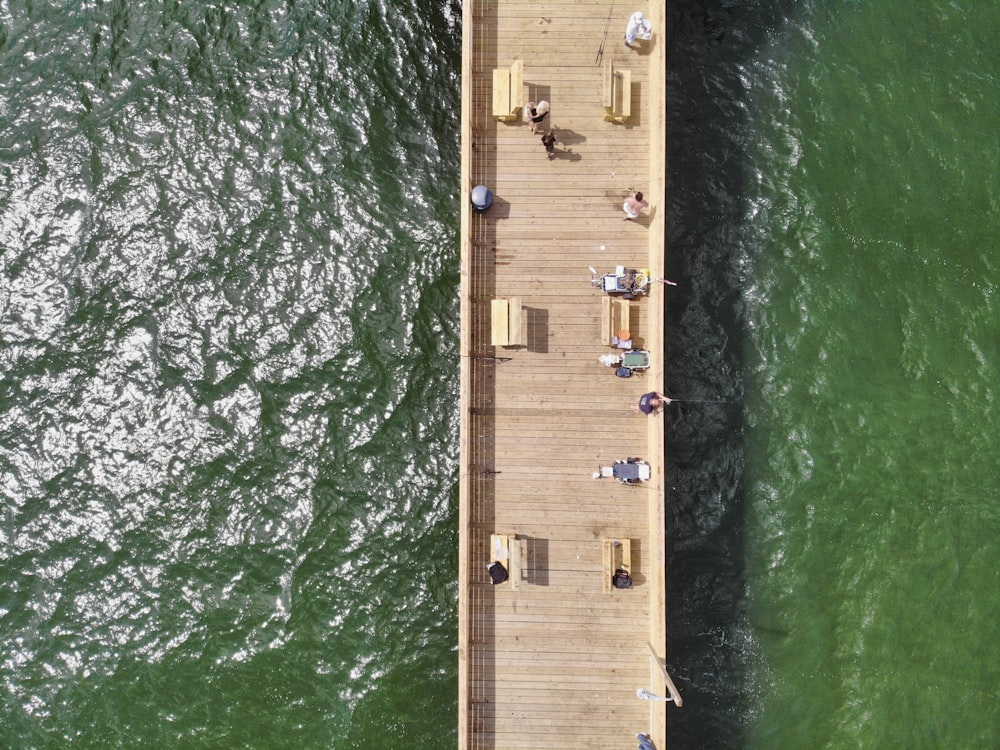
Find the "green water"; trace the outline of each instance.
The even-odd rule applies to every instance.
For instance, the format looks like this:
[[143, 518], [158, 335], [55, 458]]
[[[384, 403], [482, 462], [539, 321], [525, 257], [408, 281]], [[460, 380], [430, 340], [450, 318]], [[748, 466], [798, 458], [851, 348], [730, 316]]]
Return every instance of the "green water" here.
[[749, 612], [760, 655], [754, 680], [758, 700], [748, 745], [761, 748], [997, 747], [1000, 742], [1000, 640], [994, 636], [1000, 609], [997, 557], [1000, 527], [1000, 489], [997, 390], [1000, 379], [1000, 259], [997, 255], [1000, 189], [1000, 58], [1000, 4], [887, 3], [816, 3], [781, 27], [750, 72], [749, 227], [754, 234], [754, 266], [746, 288], [749, 510], [747, 532]]
[[[440, 748], [456, 746], [458, 180], [459, 4], [406, 3], [0, 2], [0, 746], [15, 748]], [[669, 2], [669, 271], [680, 284], [668, 296], [669, 502], [670, 668], [686, 704], [671, 714], [670, 748], [990, 748], [1000, 746], [997, 532], [998, 234], [999, 2]]]
[[1000, 511], [997, 394], [1000, 377], [1000, 260], [997, 256], [1000, 123], [1000, 3], [886, 2], [671, 3], [668, 266], [680, 283], [668, 307], [668, 389], [682, 402], [672, 406], [668, 452], [673, 493], [668, 502], [671, 670], [685, 695], [684, 709], [671, 711], [671, 748], [991, 748], [1000, 746], [997, 552]]
[[426, 4], [168, 2], [0, 3], [0, 555], [0, 748], [82, 748], [436, 748], [455, 744], [457, 412], [457, 398], [458, 124], [433, 105], [415, 112], [401, 92], [419, 84], [431, 102], [457, 102], [460, 38], [458, 6]]

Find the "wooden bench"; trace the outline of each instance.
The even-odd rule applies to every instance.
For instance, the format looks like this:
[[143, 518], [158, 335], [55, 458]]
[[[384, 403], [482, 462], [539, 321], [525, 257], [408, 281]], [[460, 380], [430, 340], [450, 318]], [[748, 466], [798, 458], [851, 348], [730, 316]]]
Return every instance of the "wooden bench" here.
[[509, 69], [493, 69], [493, 89], [492, 112], [493, 117], [500, 121], [510, 121], [518, 118], [523, 104], [523, 60], [515, 60]]
[[491, 304], [491, 344], [495, 346], [521, 346], [523, 340], [522, 317], [522, 305], [519, 297], [513, 297], [509, 299], [492, 299]]
[[603, 593], [609, 593], [614, 589], [612, 582], [616, 570], [623, 569], [631, 576], [631, 539], [603, 539]]
[[522, 579], [522, 566], [521, 562], [522, 552], [522, 548], [521, 541], [517, 539], [514, 535], [508, 535], [508, 557], [509, 565], [508, 570], [510, 583], [513, 590], [517, 590]]
[[608, 60], [605, 64], [604, 74], [603, 103], [605, 111], [604, 121], [623, 123], [629, 120], [631, 112], [631, 72], [627, 70], [616, 70], [612, 62]]
[[490, 563], [499, 562], [508, 571], [508, 581], [511, 585], [512, 590], [517, 590], [522, 579], [521, 564], [522, 546], [519, 540], [512, 534], [492, 534], [490, 540]]
[[615, 340], [621, 330], [630, 330], [630, 308], [629, 301], [604, 295], [601, 299], [601, 343], [610, 346], [615, 346]]

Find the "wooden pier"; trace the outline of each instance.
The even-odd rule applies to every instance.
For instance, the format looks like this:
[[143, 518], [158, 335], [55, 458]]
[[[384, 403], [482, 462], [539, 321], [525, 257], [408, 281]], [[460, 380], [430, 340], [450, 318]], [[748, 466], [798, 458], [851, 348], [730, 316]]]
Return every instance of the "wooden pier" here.
[[[666, 748], [666, 701], [636, 697], [639, 689], [680, 702], [666, 672], [664, 415], [645, 416], [632, 408], [645, 391], [662, 391], [664, 331], [664, 277], [665, 169], [665, 2], [633, 7], [602, 0], [466, 0], [463, 9], [462, 117], [459, 711], [459, 750], [635, 748], [637, 732], [648, 732], [659, 750]], [[648, 270], [650, 292], [631, 301], [609, 297], [591, 284], [590, 265], [602, 274], [622, 267]], [[599, 360], [625, 324], [636, 347], [651, 352], [651, 368], [624, 379]], [[634, 486], [592, 474], [626, 457], [638, 457], [649, 463], [650, 479]], [[625, 22], [638, 9], [652, 22], [653, 39], [624, 47]], [[523, 116], [524, 105], [550, 101], [551, 113], [534, 136]], [[651, 204], [638, 221], [624, 221], [623, 200], [638, 189]], [[472, 208], [471, 193], [477, 185], [492, 190], [493, 205], [483, 213]], [[621, 589], [608, 585], [612, 570], [629, 567], [633, 588]], [[498, 558], [511, 576], [494, 586], [486, 566]], [[554, 158], [549, 159], [539, 137], [552, 128], [557, 138]]]

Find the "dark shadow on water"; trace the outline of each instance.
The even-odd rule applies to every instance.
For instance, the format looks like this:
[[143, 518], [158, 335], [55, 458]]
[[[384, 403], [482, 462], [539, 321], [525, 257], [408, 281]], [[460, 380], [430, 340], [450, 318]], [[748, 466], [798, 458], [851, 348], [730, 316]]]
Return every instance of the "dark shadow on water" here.
[[[744, 345], [747, 335], [742, 289], [753, 269], [755, 248], [745, 245], [748, 120], [746, 116], [749, 94], [742, 82], [768, 39], [793, 11], [791, 0], [774, 0], [737, 4], [720, 0], [679, 0], [668, 3], [668, 135], [667, 276], [679, 284], [669, 290], [667, 308], [666, 393], [682, 402], [672, 404], [667, 414], [668, 668], [684, 698], [684, 707], [669, 712], [668, 743], [671, 750], [742, 748], [757, 695], [756, 658], [747, 614], [745, 516], [746, 512], [744, 391], [745, 385]], [[683, 400], [712, 400], [726, 403], [687, 403]]]

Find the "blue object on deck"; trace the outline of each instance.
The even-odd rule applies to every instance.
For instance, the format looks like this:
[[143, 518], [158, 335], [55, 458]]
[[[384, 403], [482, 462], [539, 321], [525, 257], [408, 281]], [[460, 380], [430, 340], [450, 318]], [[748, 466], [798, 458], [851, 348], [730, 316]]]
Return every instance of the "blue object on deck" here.
[[493, 202], [493, 194], [487, 187], [480, 185], [473, 188], [471, 192], [471, 201], [474, 208], [478, 211], [485, 211], [490, 208]]

